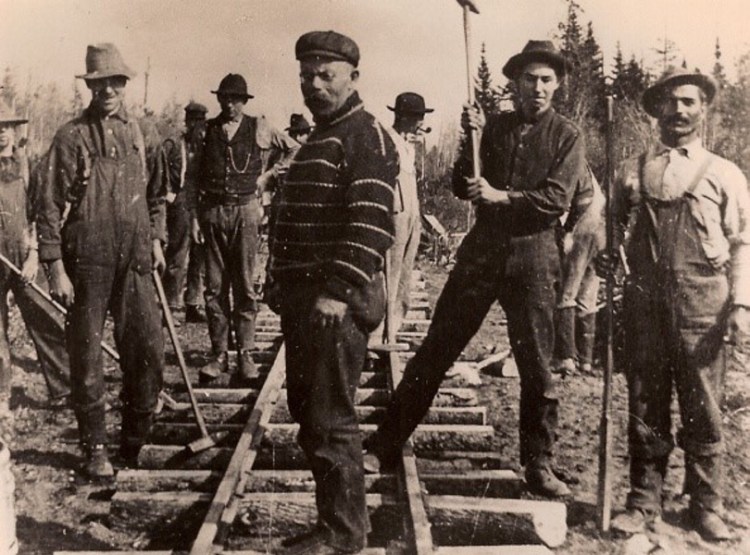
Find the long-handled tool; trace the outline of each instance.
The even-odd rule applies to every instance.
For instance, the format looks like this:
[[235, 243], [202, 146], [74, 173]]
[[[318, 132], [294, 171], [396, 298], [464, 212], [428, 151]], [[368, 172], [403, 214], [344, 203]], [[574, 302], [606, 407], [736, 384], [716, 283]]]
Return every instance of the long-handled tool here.
[[[612, 429], [610, 421], [612, 400], [612, 379], [614, 363], [613, 343], [614, 339], [614, 276], [609, 271], [606, 277], [606, 304], [607, 344], [606, 361], [603, 378], [603, 391], [600, 426], [599, 469], [597, 496], [597, 521], [600, 531], [608, 532], [610, 525], [612, 499], [611, 488], [611, 475], [610, 471], [612, 452]], [[610, 94], [607, 98], [606, 154], [606, 249], [612, 259], [616, 259], [616, 254], [614, 248], [614, 224], [612, 210], [612, 202], [614, 181], [613, 138], [614, 99]]]
[[220, 434], [215, 438], [210, 435], [207, 429], [204, 419], [197, 402], [188, 373], [186, 363], [178, 339], [171, 312], [169, 308], [161, 279], [157, 270], [153, 270], [153, 276], [159, 300], [166, 322], [171, 341], [174, 348], [180, 370], [187, 389], [190, 402], [201, 436], [199, 439], [195, 440], [187, 445], [187, 449], [192, 453], [197, 453], [215, 446], [217, 442], [221, 440]]
[[[463, 11], [463, 24], [465, 43], [468, 103], [473, 106], [475, 102], [475, 98], [474, 85], [472, 75], [474, 68], [471, 54], [472, 50], [471, 45], [470, 12], [479, 14], [479, 10], [474, 0], [457, 0]], [[477, 129], [472, 129], [470, 135], [470, 140], [472, 152], [472, 157], [473, 177], [478, 179], [481, 175], [479, 152], [479, 139]], [[472, 209], [470, 207], [467, 218], [467, 231], [472, 227]]]

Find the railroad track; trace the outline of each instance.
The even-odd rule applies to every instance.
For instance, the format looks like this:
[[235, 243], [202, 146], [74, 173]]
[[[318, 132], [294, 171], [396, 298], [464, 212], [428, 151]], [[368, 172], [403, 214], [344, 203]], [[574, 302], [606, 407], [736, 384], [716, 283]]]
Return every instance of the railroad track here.
[[[153, 430], [151, 443], [142, 449], [137, 470], [120, 470], [110, 508], [110, 526], [148, 538], [149, 553], [206, 555], [216, 553], [241, 554], [273, 552], [281, 547], [282, 540], [311, 528], [316, 520], [314, 481], [296, 441], [297, 426], [292, 421], [286, 401], [284, 353], [278, 317], [263, 308], [257, 322], [258, 353], [261, 376], [251, 387], [233, 387], [224, 379], [195, 390], [211, 434], [225, 431], [226, 437], [213, 448], [192, 455], [184, 446], [199, 436], [184, 389], [175, 386], [172, 393], [177, 403], [163, 410]], [[476, 391], [447, 378], [427, 416], [404, 449], [398, 473], [366, 476], [367, 502], [373, 528], [366, 553], [427, 555], [544, 554], [565, 542], [566, 512], [564, 503], [521, 499], [522, 481], [514, 472], [502, 468], [504, 460], [492, 449], [494, 429], [487, 425], [486, 408], [479, 406]], [[382, 416], [391, 388], [399, 383], [404, 365], [413, 352], [384, 352], [362, 375], [356, 401], [364, 435], [371, 433]], [[429, 324], [430, 308], [418, 281], [413, 306], [398, 340], [418, 345]], [[58, 552], [58, 555], [84, 555], [89, 552]], [[141, 553], [145, 551], [119, 551], [112, 554]]]

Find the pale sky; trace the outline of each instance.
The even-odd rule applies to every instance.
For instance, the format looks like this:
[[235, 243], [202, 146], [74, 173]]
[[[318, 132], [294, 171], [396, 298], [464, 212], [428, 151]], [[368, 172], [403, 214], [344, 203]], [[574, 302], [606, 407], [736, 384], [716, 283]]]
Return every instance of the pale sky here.
[[[467, 92], [462, 10], [454, 0], [0, 0], [0, 70], [10, 65], [24, 81], [29, 77], [36, 83], [55, 81], [65, 91], [72, 90], [73, 75], [83, 73], [86, 44], [113, 41], [138, 75], [128, 86], [129, 100], [142, 101], [147, 60], [150, 56], [149, 106], [158, 112], [171, 97], [184, 104], [192, 98], [206, 104], [214, 115], [219, 108], [211, 92], [227, 72], [243, 73], [255, 98], [247, 104], [248, 114], [265, 113], [276, 126], [286, 127], [289, 113], [303, 111], [293, 44], [306, 31], [334, 29], [355, 38], [361, 50], [360, 92], [368, 109], [389, 125], [393, 117], [385, 105], [391, 105], [396, 94], [407, 89], [422, 93], [436, 112], [426, 122], [434, 127], [456, 121]], [[631, 53], [650, 62], [657, 58], [653, 51], [665, 34], [675, 43], [691, 66], [711, 71], [716, 37], [720, 37], [725, 68], [732, 76], [736, 59], [750, 48], [747, 26], [750, 18], [749, 0], [578, 0], [584, 11], [581, 23], [591, 20], [607, 64], [611, 64], [618, 40], [627, 58]], [[528, 39], [553, 38], [567, 10], [563, 0], [475, 0], [482, 13], [471, 16], [473, 65], [478, 64], [480, 44], [485, 41], [490, 68], [497, 84], [503, 82], [501, 69], [508, 57], [519, 51]], [[81, 92], [89, 96], [80, 82]]]

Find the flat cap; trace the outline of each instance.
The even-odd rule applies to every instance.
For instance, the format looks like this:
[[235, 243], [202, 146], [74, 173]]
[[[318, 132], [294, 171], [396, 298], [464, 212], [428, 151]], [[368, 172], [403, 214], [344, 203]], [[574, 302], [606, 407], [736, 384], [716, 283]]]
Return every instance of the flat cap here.
[[184, 111], [187, 113], [203, 114], [205, 115], [208, 111], [207, 107], [200, 103], [192, 101], [185, 106]]
[[342, 34], [332, 31], [313, 31], [303, 34], [297, 41], [295, 47], [295, 52], [297, 60], [301, 60], [312, 57], [322, 57], [345, 61], [357, 67], [359, 62], [360, 56], [358, 45], [350, 38]]

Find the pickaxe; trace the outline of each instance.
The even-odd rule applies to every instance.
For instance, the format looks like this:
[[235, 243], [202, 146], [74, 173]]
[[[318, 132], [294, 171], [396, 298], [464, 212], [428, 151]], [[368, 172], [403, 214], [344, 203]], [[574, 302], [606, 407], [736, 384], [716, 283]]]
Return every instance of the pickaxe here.
[[[472, 76], [473, 68], [473, 64], [471, 56], [471, 34], [469, 12], [479, 14], [479, 11], [474, 0], [457, 0], [463, 11], [463, 22], [465, 42], [467, 78], [468, 100], [470, 105], [473, 105], [475, 101], [474, 86]], [[480, 178], [479, 151], [479, 143], [477, 130], [472, 128], [470, 138], [472, 151], [473, 177]]]

